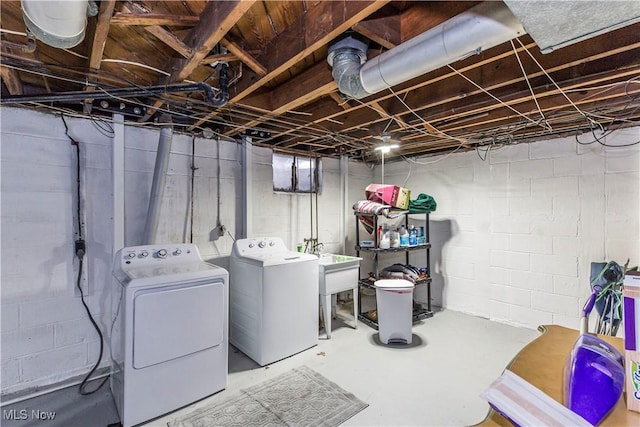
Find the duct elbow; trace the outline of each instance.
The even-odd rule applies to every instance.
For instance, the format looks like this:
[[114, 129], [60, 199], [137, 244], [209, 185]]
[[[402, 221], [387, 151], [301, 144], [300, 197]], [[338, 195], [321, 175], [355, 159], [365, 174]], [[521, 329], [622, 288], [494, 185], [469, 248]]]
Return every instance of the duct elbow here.
[[344, 51], [336, 54], [334, 58], [333, 65], [332, 75], [338, 86], [340, 92], [354, 99], [361, 99], [371, 94], [363, 88], [360, 76], [360, 72], [361, 66], [357, 54], [349, 50]]
[[366, 60], [366, 56], [367, 44], [353, 37], [348, 36], [329, 47], [329, 51], [327, 59], [328, 63], [332, 66], [332, 75], [338, 86], [339, 91], [351, 98], [361, 99], [372, 94], [365, 90], [362, 84], [360, 73], [363, 64]]

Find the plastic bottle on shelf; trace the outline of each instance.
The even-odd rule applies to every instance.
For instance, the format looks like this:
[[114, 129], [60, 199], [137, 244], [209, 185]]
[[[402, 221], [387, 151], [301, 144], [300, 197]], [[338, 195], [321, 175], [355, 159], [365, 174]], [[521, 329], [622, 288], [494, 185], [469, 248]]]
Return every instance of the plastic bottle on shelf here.
[[413, 225], [410, 225], [409, 234], [409, 246], [416, 246], [417, 244], [417, 231]]
[[400, 244], [399, 233], [396, 226], [390, 230], [390, 247], [395, 248], [401, 247], [400, 246]]
[[400, 245], [401, 247], [405, 247], [409, 246], [409, 233], [406, 228], [404, 224], [402, 224], [401, 227], [399, 235], [400, 239]]
[[386, 225], [383, 225], [382, 228], [379, 244], [379, 248], [382, 249], [389, 249], [390, 247], [390, 234], [388, 229]]

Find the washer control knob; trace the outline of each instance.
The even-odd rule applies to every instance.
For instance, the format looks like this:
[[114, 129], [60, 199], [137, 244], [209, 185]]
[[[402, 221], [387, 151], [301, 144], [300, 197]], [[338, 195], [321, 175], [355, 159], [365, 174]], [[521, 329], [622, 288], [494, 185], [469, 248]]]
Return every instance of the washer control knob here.
[[274, 241], [270, 241], [269, 244], [269, 246], [274, 246], [275, 244], [275, 242]]
[[173, 253], [174, 256], [177, 256], [181, 254], [183, 252], [179, 249], [176, 249]]
[[128, 252], [125, 256], [125, 258], [132, 259], [136, 257], [135, 252]]
[[255, 243], [250, 243], [249, 246], [249, 248], [251, 248], [255, 247]]
[[140, 257], [143, 258], [147, 257], [149, 253], [147, 251], [143, 251], [140, 253]]
[[161, 258], [165, 258], [167, 255], [167, 250], [165, 249], [159, 249], [157, 253], [157, 257]]
[[260, 248], [264, 248], [266, 245], [266, 241], [262, 241], [261, 242], [260, 241], [258, 245]]

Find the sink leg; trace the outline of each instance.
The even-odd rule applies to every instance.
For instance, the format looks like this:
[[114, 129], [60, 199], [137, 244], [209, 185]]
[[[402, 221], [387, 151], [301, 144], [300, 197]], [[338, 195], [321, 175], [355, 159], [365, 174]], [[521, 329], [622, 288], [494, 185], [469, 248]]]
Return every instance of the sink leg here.
[[352, 295], [354, 311], [354, 318], [353, 325], [354, 329], [357, 329], [357, 325], [359, 309], [358, 304], [358, 289], [357, 287], [353, 289], [353, 295]]
[[320, 297], [322, 309], [324, 325], [326, 334], [328, 339], [332, 338], [331, 337], [331, 312], [332, 308], [331, 303], [331, 295], [321, 295]]

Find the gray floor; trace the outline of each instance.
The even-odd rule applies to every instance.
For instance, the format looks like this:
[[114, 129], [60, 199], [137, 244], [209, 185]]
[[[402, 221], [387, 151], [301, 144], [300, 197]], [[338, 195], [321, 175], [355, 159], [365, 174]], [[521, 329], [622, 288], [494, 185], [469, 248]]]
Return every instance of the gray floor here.
[[[300, 365], [307, 365], [370, 405], [342, 425], [349, 426], [458, 426], [471, 425], [483, 420], [489, 406], [477, 396], [494, 380], [522, 347], [539, 335], [537, 331], [513, 327], [452, 311], [437, 311], [435, 317], [413, 324], [413, 344], [409, 346], [387, 346], [380, 344], [376, 331], [361, 322], [356, 331], [340, 319], [334, 320], [331, 340], [321, 339], [318, 346], [266, 367], [260, 367], [231, 346], [230, 352], [228, 386], [226, 390], [183, 409], [148, 423], [147, 426], [163, 426], [178, 415], [204, 406], [208, 403], [278, 375]], [[4, 407], [1, 426], [104, 427], [118, 421], [107, 384], [97, 393], [88, 397], [77, 394], [75, 387]], [[54, 420], [41, 421], [31, 418], [31, 409], [57, 412]], [[30, 416], [25, 420], [7, 420], [7, 411], [13, 409], [18, 413], [26, 409]]]

